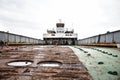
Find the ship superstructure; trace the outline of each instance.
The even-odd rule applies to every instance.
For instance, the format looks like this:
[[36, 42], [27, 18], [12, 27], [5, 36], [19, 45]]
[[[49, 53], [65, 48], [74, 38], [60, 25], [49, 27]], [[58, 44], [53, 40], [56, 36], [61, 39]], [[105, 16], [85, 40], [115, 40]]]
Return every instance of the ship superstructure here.
[[43, 34], [43, 38], [46, 44], [53, 45], [73, 45], [77, 44], [77, 34], [73, 32], [75, 31], [73, 29], [71, 30], [66, 29], [66, 31], [64, 27], [65, 25], [65, 24], [61, 22], [58, 23], [56, 23], [56, 30], [52, 29], [53, 30], [47, 30], [47, 33], [45, 34]]

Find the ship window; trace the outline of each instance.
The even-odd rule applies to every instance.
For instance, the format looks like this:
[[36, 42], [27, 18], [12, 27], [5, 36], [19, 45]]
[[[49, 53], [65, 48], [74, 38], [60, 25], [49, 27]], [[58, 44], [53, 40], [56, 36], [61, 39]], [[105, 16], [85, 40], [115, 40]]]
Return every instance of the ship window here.
[[55, 36], [55, 34], [52, 34], [52, 36]]
[[69, 34], [66, 34], [66, 36], [69, 36]]

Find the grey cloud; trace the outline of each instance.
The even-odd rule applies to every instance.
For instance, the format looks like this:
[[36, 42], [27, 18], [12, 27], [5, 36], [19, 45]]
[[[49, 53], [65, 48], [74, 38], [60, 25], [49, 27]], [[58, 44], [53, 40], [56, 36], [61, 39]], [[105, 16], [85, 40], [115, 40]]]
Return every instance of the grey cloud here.
[[17, 23], [21, 23], [32, 24], [32, 22], [23, 20], [20, 20], [16, 18], [13, 18], [13, 15], [12, 17], [8, 17], [4, 15], [0, 15], [0, 21], [4, 22]]
[[0, 0], [0, 9], [9, 10], [7, 11], [12, 10], [22, 9], [23, 8], [25, 4], [25, 0]]
[[10, 27], [11, 26], [15, 26], [17, 29], [17, 27], [21, 27], [21, 29], [24, 28], [29, 29], [27, 28], [36, 29], [34, 28], [39, 29], [40, 27], [41, 26], [37, 23], [35, 23], [31, 21], [24, 20], [20, 20], [16, 18], [8, 17], [3, 15], [1, 16], [0, 14], [0, 23], [4, 24], [6, 26]]
[[100, 4], [102, 9], [104, 12], [106, 17], [110, 17], [108, 18], [113, 19], [113, 21], [116, 20], [120, 20], [120, 15], [119, 17], [120, 11], [120, 0], [102, 0], [105, 2], [103, 3], [101, 2]]

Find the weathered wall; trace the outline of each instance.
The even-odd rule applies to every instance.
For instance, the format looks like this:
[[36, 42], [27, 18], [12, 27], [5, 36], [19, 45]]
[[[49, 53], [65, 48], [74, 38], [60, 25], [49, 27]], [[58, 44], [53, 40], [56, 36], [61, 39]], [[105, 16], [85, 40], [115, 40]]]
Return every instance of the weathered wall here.
[[0, 31], [0, 41], [8, 42], [8, 44], [44, 44], [44, 41], [42, 40], [29, 37], [16, 34], [6, 32]]
[[[119, 31], [109, 32], [107, 33], [94, 36], [83, 39], [78, 40], [78, 45], [93, 45], [104, 44], [108, 45], [115, 46], [115, 44], [120, 44], [120, 30], [117, 30]], [[112, 44], [114, 45], [111, 45]]]

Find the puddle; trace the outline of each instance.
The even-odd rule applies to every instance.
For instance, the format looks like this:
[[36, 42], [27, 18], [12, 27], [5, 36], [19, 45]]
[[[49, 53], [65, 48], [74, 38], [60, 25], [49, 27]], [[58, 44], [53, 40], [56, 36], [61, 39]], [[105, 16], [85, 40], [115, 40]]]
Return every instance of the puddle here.
[[38, 63], [39, 66], [48, 67], [60, 67], [58, 66], [62, 65], [62, 63], [57, 61], [43, 61]]
[[38, 54], [34, 57], [37, 58], [44, 58], [45, 54]]
[[12, 61], [7, 63], [7, 65], [12, 66], [27, 66], [32, 64], [34, 62], [27, 60], [15, 60], [17, 61]]
[[38, 56], [44, 56], [46, 54], [38, 54]]
[[46, 48], [48, 46], [37, 46], [32, 48], [34, 49], [32, 50], [38, 50]]
[[44, 48], [32, 48], [35, 50], [39, 50]]
[[14, 55], [10, 56], [10, 58], [18, 58], [20, 56], [18, 55]]

